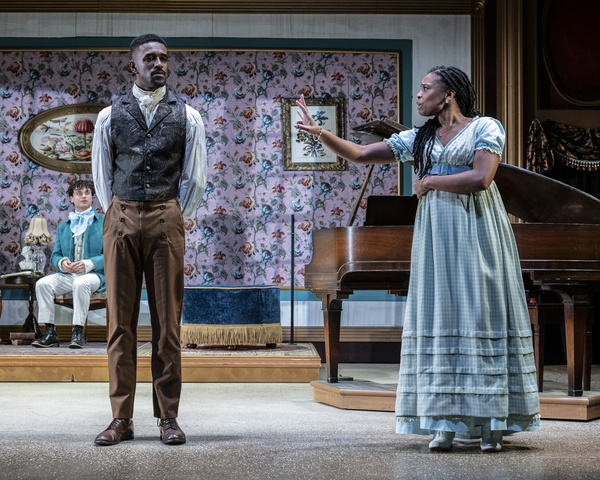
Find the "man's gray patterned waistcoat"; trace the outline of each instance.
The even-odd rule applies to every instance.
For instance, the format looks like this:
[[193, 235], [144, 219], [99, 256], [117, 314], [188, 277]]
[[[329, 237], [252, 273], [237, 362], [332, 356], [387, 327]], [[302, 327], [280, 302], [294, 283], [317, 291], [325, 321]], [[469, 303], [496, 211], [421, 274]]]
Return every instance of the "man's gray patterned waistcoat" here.
[[186, 112], [184, 103], [167, 89], [166, 95], [159, 103], [149, 128], [136, 100], [131, 91], [113, 103], [111, 111], [111, 133], [114, 156], [114, 176], [112, 191], [119, 199], [138, 201], [162, 201], [172, 199], [177, 197], [185, 150], [186, 130]]

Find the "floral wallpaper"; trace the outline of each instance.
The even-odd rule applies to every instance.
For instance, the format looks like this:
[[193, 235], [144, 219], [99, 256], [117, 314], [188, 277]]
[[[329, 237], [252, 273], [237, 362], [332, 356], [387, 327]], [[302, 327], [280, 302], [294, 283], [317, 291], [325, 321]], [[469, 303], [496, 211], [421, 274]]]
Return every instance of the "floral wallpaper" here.
[[[348, 133], [355, 126], [377, 118], [398, 117], [397, 55], [371, 53], [232, 51], [170, 51], [168, 87], [201, 113], [206, 126], [208, 157], [208, 182], [203, 203], [193, 216], [185, 219], [186, 238], [185, 271], [187, 285], [290, 285], [292, 276], [296, 285], [303, 286], [304, 265], [310, 262], [312, 249], [311, 230], [345, 226], [366, 175], [367, 167], [350, 164], [346, 171], [298, 172], [283, 171], [281, 100], [287, 97], [342, 97], [346, 99]], [[75, 103], [110, 103], [112, 96], [123, 94], [131, 87], [133, 76], [128, 68], [129, 52], [22, 51], [18, 52], [0, 52], [0, 273], [17, 272], [25, 231], [32, 216], [42, 214], [48, 219], [50, 231], [54, 237], [57, 224], [65, 219], [71, 206], [65, 190], [79, 175], [46, 169], [27, 159], [19, 148], [18, 131], [28, 119], [48, 108]], [[377, 166], [365, 195], [397, 193], [396, 165]], [[291, 215], [295, 217], [294, 240], [295, 271], [291, 273]], [[365, 203], [363, 199], [355, 225], [363, 223]], [[361, 142], [349, 133], [350, 140]], [[45, 249], [50, 253], [52, 244]]]

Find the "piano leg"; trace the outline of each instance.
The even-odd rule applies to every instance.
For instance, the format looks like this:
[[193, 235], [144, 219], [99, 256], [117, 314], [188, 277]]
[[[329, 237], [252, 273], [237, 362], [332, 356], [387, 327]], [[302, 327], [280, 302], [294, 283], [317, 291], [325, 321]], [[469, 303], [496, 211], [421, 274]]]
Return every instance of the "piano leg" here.
[[342, 299], [338, 298], [334, 295], [330, 294], [317, 295], [321, 298], [324, 323], [324, 329], [326, 357], [327, 379], [328, 383], [337, 383], [339, 379], [338, 373], [339, 353], [340, 327], [342, 307]]
[[[584, 359], [587, 355], [586, 348], [586, 331], [590, 325], [591, 305], [587, 295], [578, 295], [577, 291], [568, 293], [564, 291], [555, 290], [560, 294], [563, 300], [564, 311], [568, 378], [568, 396], [582, 396], [584, 388], [583, 387]], [[586, 364], [586, 370], [590, 369]]]
[[544, 322], [539, 320], [539, 313], [538, 304], [533, 305], [529, 305], [528, 309], [530, 318], [531, 325], [533, 326], [533, 338], [535, 362], [537, 375], [538, 392], [543, 392], [543, 379], [544, 357], [544, 341], [545, 327]]
[[594, 312], [593, 308], [588, 308], [587, 317], [585, 337], [584, 355], [583, 372], [583, 387], [584, 391], [589, 391], [591, 388], [591, 374], [592, 358], [593, 332]]

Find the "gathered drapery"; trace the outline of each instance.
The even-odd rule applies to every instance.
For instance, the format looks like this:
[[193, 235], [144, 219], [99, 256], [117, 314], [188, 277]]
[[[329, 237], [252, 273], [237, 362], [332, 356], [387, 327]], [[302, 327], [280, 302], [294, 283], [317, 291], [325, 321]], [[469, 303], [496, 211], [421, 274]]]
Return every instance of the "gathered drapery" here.
[[527, 161], [526, 168], [537, 173], [546, 174], [559, 163], [577, 170], [588, 171], [600, 171], [600, 129], [590, 129], [561, 124], [550, 120], [541, 122], [535, 118], [529, 128], [527, 151]]

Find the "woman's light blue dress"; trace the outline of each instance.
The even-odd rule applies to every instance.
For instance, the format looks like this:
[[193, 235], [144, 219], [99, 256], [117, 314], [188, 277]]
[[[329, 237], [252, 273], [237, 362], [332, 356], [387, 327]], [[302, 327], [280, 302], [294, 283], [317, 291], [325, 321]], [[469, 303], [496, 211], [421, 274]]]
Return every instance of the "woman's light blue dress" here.
[[[430, 190], [420, 201], [415, 219], [411, 263], [411, 274], [403, 329], [400, 368], [396, 405], [397, 433], [429, 434], [436, 430], [454, 431], [461, 438], [480, 438], [482, 426], [501, 431], [506, 435], [516, 432], [540, 430], [539, 405], [531, 330], [517, 249], [510, 223], [496, 185], [492, 182], [487, 190], [471, 194], [459, 194]], [[432, 152], [433, 172], [440, 174], [454, 174], [472, 167], [475, 150], [484, 149], [501, 155], [504, 145], [504, 131], [500, 123], [490, 117], [477, 117], [445, 146], [436, 137]], [[387, 142], [398, 161], [413, 161], [412, 149], [417, 129], [393, 135]]]

